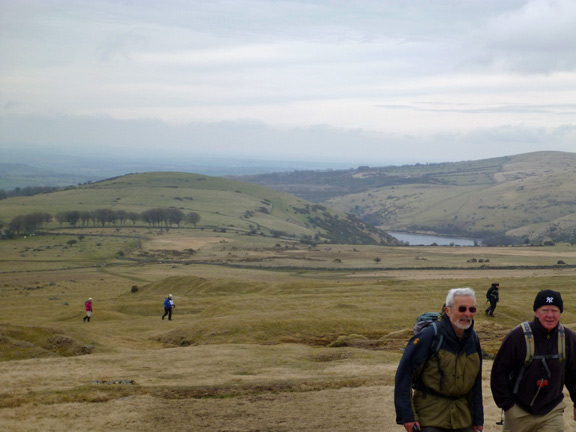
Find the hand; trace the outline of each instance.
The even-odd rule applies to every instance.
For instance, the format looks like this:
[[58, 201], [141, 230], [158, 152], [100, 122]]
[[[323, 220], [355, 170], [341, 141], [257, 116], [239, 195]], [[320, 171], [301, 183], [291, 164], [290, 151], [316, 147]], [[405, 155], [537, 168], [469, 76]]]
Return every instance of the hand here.
[[483, 430], [483, 426], [473, 426], [473, 431], [475, 432], [479, 432]]
[[404, 426], [407, 432], [413, 432], [414, 428], [414, 426], [418, 426], [417, 427], [416, 431], [421, 429], [419, 422], [407, 422], [409, 423], [404, 423]]

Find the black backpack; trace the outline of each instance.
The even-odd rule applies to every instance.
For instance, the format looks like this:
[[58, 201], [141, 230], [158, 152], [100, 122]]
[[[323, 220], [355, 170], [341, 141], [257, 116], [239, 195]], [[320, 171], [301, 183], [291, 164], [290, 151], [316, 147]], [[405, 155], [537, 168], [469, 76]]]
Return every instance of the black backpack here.
[[437, 312], [425, 312], [418, 316], [415, 323], [413, 330], [416, 336], [426, 328], [432, 326], [434, 329], [434, 340], [431, 348], [429, 357], [438, 352], [442, 344], [443, 340], [443, 335], [438, 333], [438, 322], [441, 318], [441, 314]]
[[[535, 355], [534, 337], [533, 332], [528, 321], [524, 321], [520, 326], [522, 327], [526, 344], [526, 356], [522, 367], [515, 380], [515, 384], [513, 390], [513, 394], [517, 394], [519, 389], [520, 383], [527, 367], [531, 364], [534, 359], [541, 360], [549, 378], [551, 374], [546, 359], [558, 359], [562, 366], [564, 367], [566, 360], [565, 330], [561, 323], [558, 324], [557, 340], [558, 346], [558, 354], [540, 355]], [[531, 406], [534, 404], [535, 400], [538, 395], [541, 388], [545, 385], [546, 380], [542, 379], [539, 382], [539, 388], [530, 405]]]

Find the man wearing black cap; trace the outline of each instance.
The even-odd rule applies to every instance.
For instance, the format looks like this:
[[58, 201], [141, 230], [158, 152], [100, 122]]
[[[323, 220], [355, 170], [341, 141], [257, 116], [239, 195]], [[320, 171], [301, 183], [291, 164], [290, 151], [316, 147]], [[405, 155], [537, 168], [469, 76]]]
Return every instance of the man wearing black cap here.
[[[535, 317], [531, 323], [527, 322], [513, 329], [504, 339], [493, 364], [491, 376], [491, 389], [496, 405], [505, 411], [505, 430], [514, 432], [537, 431], [564, 431], [563, 412], [566, 407], [563, 397], [563, 387], [566, 385], [573, 403], [576, 403], [576, 334], [558, 322], [563, 311], [563, 301], [560, 293], [552, 290], [543, 290], [537, 294], [533, 306]], [[576, 409], [573, 409], [575, 421]]]

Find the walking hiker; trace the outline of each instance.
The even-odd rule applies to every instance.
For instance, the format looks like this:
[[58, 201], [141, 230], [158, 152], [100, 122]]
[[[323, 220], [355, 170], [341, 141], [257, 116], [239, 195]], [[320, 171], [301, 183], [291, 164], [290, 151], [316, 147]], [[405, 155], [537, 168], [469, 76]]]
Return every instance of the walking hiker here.
[[403, 425], [407, 432], [418, 430], [425, 432], [445, 431], [472, 432], [482, 431], [484, 420], [482, 394], [482, 357], [479, 339], [473, 328], [476, 305], [475, 292], [470, 288], [456, 288], [450, 290], [447, 295], [444, 318], [436, 323], [425, 328], [410, 340], [405, 350], [396, 372], [394, 396], [397, 424]]
[[499, 283], [492, 283], [491, 287], [488, 290], [486, 294], [487, 301], [491, 304], [489, 306], [485, 311], [486, 315], [493, 316], [494, 311], [499, 300]]
[[168, 320], [171, 320], [172, 314], [172, 312], [175, 307], [172, 294], [168, 294], [170, 295], [164, 300], [164, 313], [162, 316], [162, 321], [168, 314]]
[[93, 309], [92, 304], [92, 298], [89, 298], [85, 303], [85, 307], [86, 315], [83, 319], [83, 322], [87, 322], [86, 321], [90, 322], [90, 320], [92, 313]]
[[[535, 316], [533, 321], [525, 322], [511, 330], [504, 339], [494, 361], [491, 374], [491, 391], [497, 406], [504, 410], [504, 431], [525, 432], [529, 431], [550, 432], [564, 431], [563, 412], [567, 406], [563, 400], [563, 387], [567, 386], [572, 402], [576, 405], [576, 334], [559, 322], [563, 309], [563, 301], [560, 293], [552, 290], [542, 290], [536, 295], [533, 306]], [[574, 410], [573, 416], [576, 421], [576, 408], [570, 408]]]

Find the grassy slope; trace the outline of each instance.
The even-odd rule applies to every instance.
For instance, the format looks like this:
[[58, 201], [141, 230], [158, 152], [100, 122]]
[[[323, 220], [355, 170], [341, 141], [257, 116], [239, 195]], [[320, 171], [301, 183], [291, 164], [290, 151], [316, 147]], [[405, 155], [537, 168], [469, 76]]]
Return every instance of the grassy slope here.
[[[573, 287], [573, 268], [545, 273], [532, 270], [517, 273], [498, 271], [479, 272], [469, 269], [466, 273], [443, 270], [425, 273], [422, 279], [418, 271], [386, 272], [331, 271], [286, 272], [242, 269], [206, 265], [174, 266], [165, 264], [119, 265], [111, 261], [109, 265], [76, 269], [2, 271], [3, 283], [0, 287], [0, 341], [4, 359], [76, 354], [84, 344], [94, 344], [99, 352], [118, 352], [126, 348], [141, 349], [204, 344], [257, 343], [261, 344], [298, 343], [315, 346], [344, 345], [368, 348], [383, 348], [398, 352], [405, 344], [416, 316], [423, 311], [440, 309], [448, 287], [471, 286], [477, 290], [479, 306], [484, 305], [483, 296], [491, 281], [497, 277], [502, 287], [497, 321], [478, 313], [478, 330], [488, 351], [494, 352], [504, 332], [521, 320], [530, 318], [532, 300], [538, 290], [547, 287], [562, 291], [566, 304], [573, 304], [576, 299]], [[163, 299], [169, 293], [174, 294], [176, 305], [174, 324], [159, 326]], [[93, 296], [95, 310], [93, 327], [82, 327], [83, 301]], [[566, 324], [576, 323], [576, 314], [568, 307], [563, 316]], [[443, 248], [445, 265], [451, 262], [454, 248]], [[53, 334], [69, 339], [67, 343], [49, 340]]]
[[156, 173], [134, 174], [52, 193], [27, 197], [12, 198], [1, 201], [0, 218], [6, 223], [17, 215], [38, 212], [47, 212], [53, 215], [66, 210], [90, 211], [101, 208], [106, 208], [140, 213], [145, 210], [160, 207], [176, 207], [185, 213], [196, 212], [201, 216], [201, 226], [240, 230], [246, 232], [253, 230], [269, 235], [275, 231], [280, 231], [297, 238], [306, 235], [312, 237], [318, 234], [323, 238], [333, 239], [342, 234], [345, 242], [394, 242], [386, 234], [318, 205], [313, 205], [295, 197], [252, 184], [214, 177], [193, 174], [168, 172]]
[[384, 230], [428, 230], [446, 233], [472, 235], [493, 232], [527, 236], [534, 240], [554, 239], [554, 225], [559, 225], [563, 229], [555, 231], [570, 234], [576, 226], [572, 215], [576, 209], [576, 193], [573, 186], [576, 182], [576, 153], [542, 152], [490, 160], [453, 165], [452, 174], [434, 174], [434, 178], [445, 184], [415, 184], [390, 186], [330, 199], [325, 204], [341, 211], [350, 212], [371, 221]]

